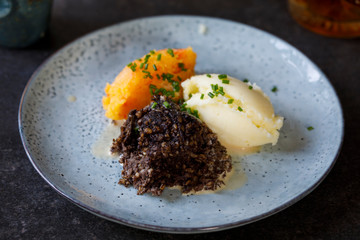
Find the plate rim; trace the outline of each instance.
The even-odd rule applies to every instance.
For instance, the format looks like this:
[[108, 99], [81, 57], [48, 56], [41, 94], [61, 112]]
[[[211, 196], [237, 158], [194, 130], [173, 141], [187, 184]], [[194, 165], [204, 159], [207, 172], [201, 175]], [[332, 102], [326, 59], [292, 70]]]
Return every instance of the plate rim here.
[[[155, 16], [136, 18], [113, 24], [90, 32], [75, 39], [58, 49], [46, 58], [36, 69], [27, 82], [21, 96], [18, 111], [18, 126], [22, 144], [29, 160], [35, 169], [44, 180], [48, 184], [59, 194], [72, 203], [84, 210], [102, 218], [131, 227], [150, 231], [168, 233], [187, 234], [213, 232], [223, 230], [229, 229], [245, 225], [271, 216], [287, 208], [300, 200], [316, 189], [327, 176], [334, 166], [341, 151], [344, 140], [344, 128], [345, 122], [341, 102], [335, 89], [327, 77], [317, 65], [298, 49], [286, 41], [264, 30], [239, 22], [232, 20], [216, 17], [193, 15], [157, 15]], [[172, 227], [160, 226], [152, 224], [145, 224], [119, 217], [115, 217], [87, 205], [78, 200], [72, 198], [65, 193], [49, 180], [45, 176], [36, 163], [26, 142], [26, 137], [23, 131], [22, 116], [22, 111], [25, 97], [31, 84], [36, 78], [41, 71], [47, 64], [51, 60], [61, 53], [61, 52], [77, 42], [99, 33], [118, 26], [129, 24], [135, 22], [161, 18], [175, 18], [204, 19], [213, 20], [226, 23], [236, 24], [264, 34], [271, 38], [283, 43], [294, 50], [303, 58], [314, 67], [317, 72], [321, 73], [327, 83], [334, 93], [336, 102], [339, 106], [341, 123], [340, 129], [341, 133], [340, 140], [337, 151], [331, 163], [322, 176], [312, 185], [295, 197], [286, 202], [281, 205], [266, 212], [255, 216], [230, 223], [203, 227]]]

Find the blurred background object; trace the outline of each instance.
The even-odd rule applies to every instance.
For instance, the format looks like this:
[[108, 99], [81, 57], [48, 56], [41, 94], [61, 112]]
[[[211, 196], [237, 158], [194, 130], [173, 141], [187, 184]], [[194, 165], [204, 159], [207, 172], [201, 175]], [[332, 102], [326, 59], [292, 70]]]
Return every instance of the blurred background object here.
[[30, 45], [35, 42], [44, 35], [48, 25], [51, 10], [52, 0], [0, 0], [0, 45], [7, 47], [25, 47]]
[[314, 32], [328, 37], [347, 38], [351, 38], [360, 37], [360, 0], [288, 0], [288, 4], [289, 10], [293, 18], [302, 26]]

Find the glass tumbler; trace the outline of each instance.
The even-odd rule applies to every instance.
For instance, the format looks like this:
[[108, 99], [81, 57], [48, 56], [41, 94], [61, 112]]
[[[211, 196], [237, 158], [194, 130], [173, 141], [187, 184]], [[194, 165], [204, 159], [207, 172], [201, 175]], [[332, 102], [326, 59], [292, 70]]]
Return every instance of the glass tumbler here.
[[360, 0], [288, 0], [288, 4], [289, 10], [293, 18], [302, 26], [314, 32], [328, 37], [347, 38], [353, 38], [360, 37]]

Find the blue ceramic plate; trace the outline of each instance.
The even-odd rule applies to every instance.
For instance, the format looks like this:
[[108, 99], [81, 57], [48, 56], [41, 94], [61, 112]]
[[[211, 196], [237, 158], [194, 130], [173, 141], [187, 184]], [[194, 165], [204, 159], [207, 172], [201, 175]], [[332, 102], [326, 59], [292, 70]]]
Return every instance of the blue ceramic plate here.
[[[33, 74], [24, 91], [19, 110], [19, 127], [24, 147], [35, 169], [56, 191], [75, 204], [88, 211], [104, 218], [133, 227], [162, 232], [202, 232], [215, 231], [240, 226], [269, 216], [291, 205], [312, 191], [328, 174], [335, 161], [341, 145], [343, 134], [343, 120], [341, 106], [334, 90], [324, 74], [307, 57], [287, 43], [265, 32], [243, 24], [214, 18], [181, 16], [161, 16], [130, 21], [112, 26], [87, 35], [71, 43], [52, 56]], [[147, 195], [138, 196], [134, 188], [126, 188], [117, 184], [120, 177], [121, 167], [118, 161], [94, 157], [90, 150], [108, 123], [101, 104], [105, 84], [112, 81], [125, 65], [153, 49], [174, 48], [183, 48], [191, 45], [197, 54], [196, 72], [201, 73], [225, 73], [239, 79], [247, 78], [258, 84], [271, 99], [277, 114], [286, 117], [278, 144], [274, 146], [265, 146], [260, 152], [237, 159], [248, 180], [241, 188], [212, 194], [184, 196], [175, 190], [166, 190], [160, 198]], [[76, 101], [70, 101], [69, 96], [76, 96]], [[275, 86], [279, 89], [276, 93], [270, 90]], [[307, 130], [309, 126], [314, 127], [312, 131]]]

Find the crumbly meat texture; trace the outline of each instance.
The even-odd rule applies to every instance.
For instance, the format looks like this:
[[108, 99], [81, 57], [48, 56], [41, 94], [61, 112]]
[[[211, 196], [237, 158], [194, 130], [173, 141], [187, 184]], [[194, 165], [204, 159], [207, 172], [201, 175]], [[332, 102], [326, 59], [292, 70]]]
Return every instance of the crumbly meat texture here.
[[[121, 154], [119, 162], [123, 164], [122, 177], [118, 183], [127, 186], [133, 185], [138, 190], [138, 194], [150, 193], [160, 196], [165, 187], [180, 186], [183, 193], [187, 193], [191, 191], [211, 190], [215, 190], [224, 184], [223, 179], [232, 168], [231, 157], [223, 146], [219, 142], [216, 135], [201, 121], [186, 112], [181, 111], [179, 105], [166, 98], [157, 96], [153, 100], [149, 105], [140, 110], [133, 110], [129, 113], [128, 118], [121, 128], [121, 134], [113, 143], [111, 150], [112, 152]], [[169, 107], [164, 106], [164, 101], [168, 103]]]

